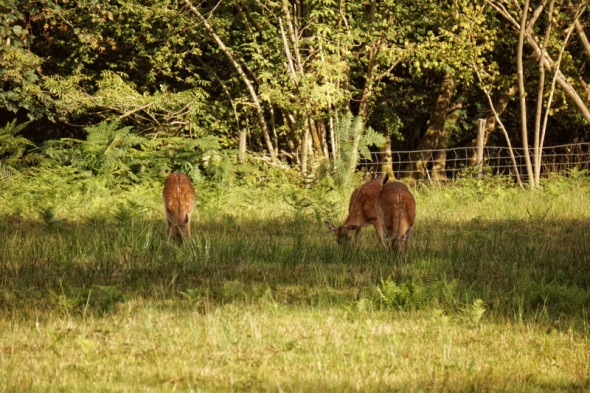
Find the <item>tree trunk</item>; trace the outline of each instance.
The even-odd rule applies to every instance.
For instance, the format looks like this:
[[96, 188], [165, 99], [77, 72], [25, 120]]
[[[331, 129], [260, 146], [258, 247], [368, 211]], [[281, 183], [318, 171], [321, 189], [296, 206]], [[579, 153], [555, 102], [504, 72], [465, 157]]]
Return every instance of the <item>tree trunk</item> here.
[[321, 152], [326, 160], [329, 160], [330, 157], [329, 154], [327, 139], [326, 127], [324, 122], [317, 120], [313, 120], [314, 127], [318, 130], [317, 131], [320, 141], [321, 145]]
[[320, 155], [322, 154], [322, 145], [319, 134], [318, 130], [312, 117], [309, 114], [308, 119], [308, 121], [310, 133], [312, 137], [312, 140], [314, 149], [311, 150]]
[[[373, 75], [376, 64], [376, 58], [381, 48], [384, 38], [381, 38], [379, 43], [374, 43], [369, 50], [369, 62], [365, 79], [359, 107], [358, 116], [362, 119], [362, 123], [361, 127], [364, 128], [367, 119], [369, 103], [369, 98], [372, 91], [373, 79]], [[360, 140], [362, 136], [361, 131], [353, 138], [352, 157], [348, 170], [350, 174], [354, 173], [358, 156], [358, 151], [360, 144]]]
[[[297, 94], [299, 92], [300, 82], [303, 78], [304, 74], [304, 62], [302, 59], [299, 42], [300, 40], [295, 19], [290, 10], [291, 6], [287, 0], [282, 0], [281, 3], [284, 20], [281, 16], [278, 19], [283, 46], [287, 60], [286, 65], [287, 71]], [[310, 154], [314, 154], [314, 144], [321, 154], [321, 144], [319, 136], [311, 118], [311, 110], [306, 104], [304, 111], [301, 115], [301, 119], [304, 119], [304, 131], [302, 137], [300, 148], [302, 156], [301, 159], [301, 169], [303, 173], [307, 173], [308, 169], [308, 159]], [[300, 113], [297, 113], [298, 118]]]
[[[433, 165], [431, 173], [431, 180], [448, 180], [446, 173], [446, 151], [442, 150], [436, 150], [433, 155]], [[454, 106], [452, 110], [450, 110], [444, 126], [445, 128], [452, 127], [458, 120], [464, 102], [463, 98], [459, 98]], [[444, 129], [438, 143], [437, 149], [447, 149], [449, 137]]]
[[526, 91], [524, 81], [524, 74], [522, 57], [524, 41], [526, 33], [527, 18], [529, 5], [529, 0], [526, 0], [523, 8], [517, 51], [517, 72], [519, 88], [519, 92], [521, 115], [521, 134], [525, 163], [530, 187], [534, 189], [534, 178], [530, 156], [528, 142], [527, 114], [526, 109]]
[[[372, 91], [374, 71], [377, 63], [376, 59], [379, 52], [384, 41], [384, 37], [381, 37], [379, 41], [374, 43], [368, 48], [369, 52], [369, 61], [363, 87], [358, 114], [362, 119], [362, 127], [364, 127], [366, 123], [366, 119], [368, 114], [369, 100]], [[359, 144], [360, 146], [361, 132], [354, 138], [353, 143], [352, 157], [354, 158], [349, 165], [349, 173], [352, 174], [354, 172], [357, 159]], [[370, 25], [374, 21], [377, 1], [375, 0], [371, 0], [369, 8], [368, 20]]]
[[302, 78], [303, 74], [302, 62], [297, 36], [297, 32], [294, 24], [293, 23], [293, 19], [289, 10], [289, 4], [287, 0], [282, 0], [282, 4], [283, 12], [287, 20], [286, 21], [290, 39], [293, 46], [293, 51], [295, 55], [296, 66]]
[[484, 144], [484, 140], [486, 129], [486, 119], [479, 119], [478, 122], [477, 148], [476, 154], [477, 176], [479, 178], [481, 178], [483, 174], [483, 160]]
[[[325, 137], [328, 138], [329, 133], [329, 144], [332, 150], [332, 157], [334, 161], [337, 159], [337, 149], [334, 131], [333, 117], [332, 108], [331, 97], [329, 87], [326, 92], [328, 104], [327, 110], [328, 120], [328, 131], [324, 131]], [[320, 57], [322, 61], [322, 63], [326, 63], [321, 37], [319, 32], [317, 36], [318, 40], [320, 53]], [[326, 146], [325, 151], [325, 155], [328, 160], [330, 159], [330, 155], [328, 146]], [[332, 79], [329, 76], [328, 80], [331, 85]]]
[[[422, 179], [427, 177], [427, 165], [430, 160], [430, 150], [438, 148], [440, 144], [446, 137], [444, 129], [445, 123], [447, 119], [450, 105], [455, 86], [454, 80], [450, 72], [447, 71], [443, 78], [436, 103], [434, 111], [431, 116], [429, 125], [424, 136], [422, 138], [416, 149], [422, 151], [410, 154], [411, 162], [408, 167], [409, 175], [415, 179]], [[438, 171], [437, 176], [441, 176], [440, 168], [437, 168]], [[442, 155], [439, 160], [443, 159]]]
[[[541, 61], [539, 61], [539, 82], [537, 92], [537, 104], [535, 118], [533, 159], [534, 187], [539, 187], [540, 183], [541, 154], [541, 126], [542, 120], [545, 85], [545, 67], [543, 66]], [[552, 26], [552, 18], [549, 18], [542, 46], [542, 52], [541, 59], [545, 56], [549, 43]], [[551, 0], [549, 7], [548, 15], [552, 15], [555, 0]]]
[[[574, 23], [568, 29], [562, 46], [559, 53], [557, 61], [554, 65], [555, 71], [552, 81], [547, 101], [543, 123], [541, 127], [538, 154], [535, 161], [535, 174], [537, 187], [539, 185], [540, 177], [542, 153], [547, 125], [548, 117], [551, 109], [552, 101], [554, 95], [556, 82], [556, 76], [560, 69], [560, 66], [564, 51], [576, 25], [579, 21], [579, 17], [581, 16], [581, 9], [578, 9], [575, 17]], [[552, 1], [551, 5], [553, 5]]]
[[380, 147], [380, 156], [382, 160], [380, 164], [379, 172], [384, 176], [388, 175], [390, 179], [395, 180], [395, 177], [393, 169], [393, 161], [391, 147], [391, 141], [388, 137], [387, 142], [384, 146]]
[[303, 174], [307, 174], [308, 170], [309, 142], [309, 124], [306, 124], [310, 121], [306, 118], [306, 123], [304, 129], [303, 137], [301, 143], [301, 170]]

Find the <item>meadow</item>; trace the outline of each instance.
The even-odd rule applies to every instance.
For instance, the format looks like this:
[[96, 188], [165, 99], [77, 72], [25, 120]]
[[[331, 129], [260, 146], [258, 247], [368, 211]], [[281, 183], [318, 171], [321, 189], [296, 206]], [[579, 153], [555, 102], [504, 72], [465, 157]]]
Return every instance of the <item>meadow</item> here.
[[447, 185], [425, 185], [411, 188], [417, 203], [417, 218], [407, 256], [378, 248], [374, 228], [365, 228], [358, 247], [340, 247], [322, 223], [325, 218], [339, 225], [345, 219], [351, 188], [310, 187], [273, 181], [249, 185], [198, 183], [191, 240], [181, 245], [165, 242], [165, 221], [160, 192], [164, 180], [116, 189], [98, 182], [78, 184], [64, 177], [59, 184], [16, 177], [0, 185], [0, 391], [336, 391], [590, 391], [590, 179], [584, 174], [548, 179], [538, 191], [521, 190], [502, 180], [466, 180]]

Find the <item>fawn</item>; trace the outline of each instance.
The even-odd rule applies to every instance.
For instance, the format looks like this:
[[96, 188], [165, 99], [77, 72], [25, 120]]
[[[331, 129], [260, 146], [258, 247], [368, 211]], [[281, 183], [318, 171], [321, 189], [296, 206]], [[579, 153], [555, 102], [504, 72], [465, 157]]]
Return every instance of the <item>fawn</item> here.
[[183, 237], [190, 238], [190, 226], [191, 214], [193, 210], [195, 196], [194, 189], [187, 175], [180, 173], [171, 173], [166, 178], [163, 190], [163, 198], [166, 211], [167, 225], [167, 242], [172, 235], [181, 239]]
[[382, 187], [377, 202], [377, 212], [382, 229], [381, 232], [385, 239], [385, 245], [390, 247], [395, 245], [407, 252], [410, 237], [415, 219], [415, 211], [416, 205], [415, 200], [407, 187], [403, 183], [395, 181], [387, 183], [388, 177], [386, 175], [382, 182]]
[[376, 204], [382, 188], [382, 179], [379, 177], [370, 180], [354, 190], [350, 198], [348, 216], [346, 220], [342, 226], [336, 227], [328, 221], [324, 221], [327, 228], [335, 234], [337, 242], [341, 244], [347, 243], [350, 239], [350, 232], [355, 231], [354, 243], [356, 244], [362, 228], [370, 224], [375, 227], [379, 241], [383, 244], [382, 227], [377, 214]]

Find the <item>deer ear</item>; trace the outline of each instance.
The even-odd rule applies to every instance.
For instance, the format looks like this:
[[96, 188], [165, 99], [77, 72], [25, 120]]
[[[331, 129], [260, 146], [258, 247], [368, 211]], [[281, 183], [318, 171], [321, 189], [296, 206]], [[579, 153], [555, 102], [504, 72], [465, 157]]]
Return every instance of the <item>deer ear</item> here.
[[324, 223], [329, 230], [333, 232], [337, 229], [329, 222], [325, 221], [324, 222]]

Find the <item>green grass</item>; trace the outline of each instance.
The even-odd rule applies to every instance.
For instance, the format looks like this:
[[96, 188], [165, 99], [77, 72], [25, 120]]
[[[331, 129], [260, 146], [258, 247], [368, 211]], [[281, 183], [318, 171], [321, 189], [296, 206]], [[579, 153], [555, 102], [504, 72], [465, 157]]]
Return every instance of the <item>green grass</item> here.
[[96, 186], [93, 193], [73, 185], [60, 190], [44, 185], [50, 197], [29, 192], [36, 184], [6, 183], [0, 192], [0, 390], [15, 391], [145, 390], [160, 391], [585, 391], [590, 389], [590, 181], [580, 178], [549, 180], [540, 191], [530, 192], [492, 183], [469, 181], [450, 186], [432, 186], [413, 191], [417, 201], [417, 218], [408, 256], [387, 252], [378, 246], [373, 228], [365, 228], [359, 248], [339, 247], [320, 221], [325, 218], [340, 223], [344, 218], [351, 189], [343, 192], [270, 184], [260, 188], [198, 186], [192, 240], [181, 246], [165, 243], [165, 227], [158, 183], [115, 192]]

